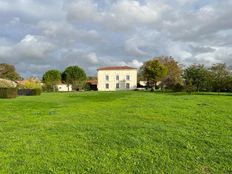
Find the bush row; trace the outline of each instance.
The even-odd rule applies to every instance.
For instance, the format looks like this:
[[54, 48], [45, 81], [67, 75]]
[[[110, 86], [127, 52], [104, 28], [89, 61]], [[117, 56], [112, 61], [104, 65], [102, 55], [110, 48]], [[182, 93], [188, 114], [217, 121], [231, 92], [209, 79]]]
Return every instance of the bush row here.
[[41, 89], [39, 88], [35, 89], [18, 89], [18, 95], [21, 96], [32, 96], [41, 95]]
[[18, 92], [17, 88], [0, 88], [0, 98], [16, 98], [18, 93]]
[[34, 89], [26, 89], [10, 88], [0, 88], [0, 98], [15, 98], [19, 95], [20, 96], [32, 96], [41, 95], [41, 90], [40, 88]]

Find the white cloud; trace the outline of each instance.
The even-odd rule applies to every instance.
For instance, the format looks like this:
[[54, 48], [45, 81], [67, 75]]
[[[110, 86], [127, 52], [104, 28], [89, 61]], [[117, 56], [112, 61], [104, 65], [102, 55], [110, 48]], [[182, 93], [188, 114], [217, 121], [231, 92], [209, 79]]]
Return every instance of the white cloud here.
[[47, 41], [46, 38], [45, 38], [41, 36], [36, 36], [28, 34], [18, 43], [14, 45], [8, 46], [1, 46], [0, 49], [0, 57], [2, 57], [4, 61], [5, 60], [6, 60], [12, 63], [17, 63], [18, 61], [35, 62], [39, 62], [43, 60], [46, 60], [48, 54], [52, 52], [55, 48], [55, 46]]
[[133, 60], [132, 61], [127, 63], [128, 65], [129, 66], [138, 68], [142, 66], [143, 64], [143, 62], [139, 62], [139, 61], [135, 59]]
[[120, 31], [127, 31], [136, 27], [143, 27], [146, 25], [151, 26], [155, 27], [153, 26], [162, 19], [162, 15], [171, 10], [171, 7], [167, 4], [160, 1], [155, 1], [157, 2], [151, 1], [143, 4], [138, 1], [134, 0], [123, 0], [113, 1], [108, 8], [102, 10], [95, 1], [89, 0], [81, 0], [77, 1], [73, 0], [67, 5], [64, 6], [67, 11], [67, 18], [72, 21], [91, 22], [99, 23], [99, 24], [111, 30]]
[[150, 24], [155, 22], [159, 19], [159, 15], [156, 9], [155, 9], [150, 8], [147, 4], [145, 5], [141, 5], [138, 1], [134, 1], [122, 0], [112, 5], [111, 11], [110, 11], [112, 15], [111, 14], [112, 19], [114, 19], [117, 24], [124, 25], [133, 25], [134, 23], [143, 24]]
[[38, 58], [45, 59], [47, 54], [54, 50], [55, 48], [55, 46], [51, 43], [50, 43], [42, 36], [38, 36], [30, 35], [31, 34], [27, 35], [16, 45], [14, 49], [18, 52], [20, 56], [23, 56], [33, 58]]

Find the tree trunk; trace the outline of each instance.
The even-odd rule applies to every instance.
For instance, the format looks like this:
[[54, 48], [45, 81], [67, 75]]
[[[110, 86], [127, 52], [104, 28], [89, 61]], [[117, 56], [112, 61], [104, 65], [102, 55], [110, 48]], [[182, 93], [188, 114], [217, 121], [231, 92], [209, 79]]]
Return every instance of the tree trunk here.
[[157, 88], [157, 83], [158, 82], [154, 81], [155, 91]]
[[53, 85], [53, 92], [55, 92], [55, 85]]

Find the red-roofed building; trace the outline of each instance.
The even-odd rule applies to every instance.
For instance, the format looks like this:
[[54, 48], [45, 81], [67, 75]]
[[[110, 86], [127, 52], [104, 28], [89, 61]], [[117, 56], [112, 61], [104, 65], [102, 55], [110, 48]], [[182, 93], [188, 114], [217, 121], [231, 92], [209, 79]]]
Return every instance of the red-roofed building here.
[[102, 67], [97, 69], [98, 73], [98, 84], [97, 84], [99, 92], [100, 91], [107, 91], [126, 90], [132, 90], [137, 88], [137, 68], [130, 67], [126, 66], [110, 66], [108, 67]]
[[88, 84], [90, 89], [88, 90], [97, 90], [97, 80], [93, 79], [92, 80], [88, 80], [87, 79], [86, 84]]
[[101, 70], [134, 70], [138, 68], [135, 68], [127, 66], [109, 66], [107, 67], [101, 67], [97, 69], [98, 71]]

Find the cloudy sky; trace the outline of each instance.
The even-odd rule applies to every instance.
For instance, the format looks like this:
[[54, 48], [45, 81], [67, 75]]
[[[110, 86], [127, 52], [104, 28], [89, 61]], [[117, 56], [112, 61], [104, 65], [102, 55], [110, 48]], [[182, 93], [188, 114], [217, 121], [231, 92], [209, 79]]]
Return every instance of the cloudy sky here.
[[58, 69], [62, 71], [67, 65], [79, 65], [85, 69], [88, 75], [95, 75], [97, 66], [120, 65], [126, 65], [138, 67], [145, 61], [155, 56], [174, 56], [181, 64], [202, 63], [209, 65], [220, 62], [225, 62], [232, 66], [232, 0], [116, 0], [8, 0], [0, 0], [0, 63], [7, 63], [14, 64], [19, 72], [25, 77], [32, 75], [42, 76], [45, 71], [51, 69]]

